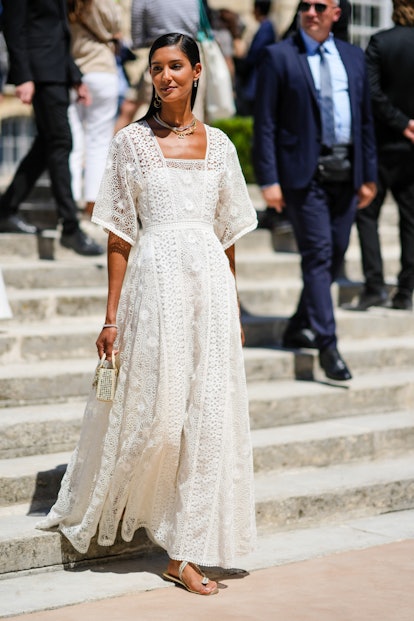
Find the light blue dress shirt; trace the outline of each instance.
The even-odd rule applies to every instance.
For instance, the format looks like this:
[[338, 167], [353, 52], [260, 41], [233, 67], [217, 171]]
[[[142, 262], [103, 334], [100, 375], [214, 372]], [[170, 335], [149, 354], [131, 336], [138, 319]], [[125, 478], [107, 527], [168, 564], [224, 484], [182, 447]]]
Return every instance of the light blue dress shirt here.
[[[351, 124], [351, 112], [349, 96], [348, 77], [344, 66], [335, 44], [332, 32], [323, 44], [331, 75], [334, 108], [335, 130], [336, 142], [342, 144], [350, 144], [352, 141]], [[320, 56], [318, 49], [320, 44], [301, 29], [300, 31], [305, 45], [309, 65], [316, 89], [319, 96], [320, 84]]]

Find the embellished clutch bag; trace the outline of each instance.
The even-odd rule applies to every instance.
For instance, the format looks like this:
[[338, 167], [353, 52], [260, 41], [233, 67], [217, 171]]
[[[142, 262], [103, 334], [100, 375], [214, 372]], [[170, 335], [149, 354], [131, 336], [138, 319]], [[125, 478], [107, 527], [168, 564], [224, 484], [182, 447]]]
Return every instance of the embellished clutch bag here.
[[107, 361], [104, 353], [97, 367], [93, 384], [96, 388], [96, 397], [98, 400], [108, 402], [113, 401], [115, 393], [118, 373], [118, 369], [115, 362], [115, 356], [112, 354], [112, 361]]

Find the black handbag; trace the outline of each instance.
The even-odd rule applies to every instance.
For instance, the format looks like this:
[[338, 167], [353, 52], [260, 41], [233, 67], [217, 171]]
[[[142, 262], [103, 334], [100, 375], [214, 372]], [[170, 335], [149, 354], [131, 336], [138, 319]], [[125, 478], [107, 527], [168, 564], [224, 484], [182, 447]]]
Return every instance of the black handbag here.
[[350, 146], [341, 144], [331, 146], [330, 150], [319, 156], [317, 170], [317, 180], [322, 183], [341, 183], [351, 181], [352, 177], [352, 164], [350, 158]]

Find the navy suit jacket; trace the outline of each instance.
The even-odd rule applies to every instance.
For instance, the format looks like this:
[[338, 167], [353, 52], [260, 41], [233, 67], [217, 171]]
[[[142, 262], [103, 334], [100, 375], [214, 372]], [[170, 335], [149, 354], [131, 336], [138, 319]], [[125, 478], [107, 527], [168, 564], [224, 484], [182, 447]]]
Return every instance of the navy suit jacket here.
[[67, 18], [67, 0], [3, 0], [4, 33], [10, 57], [10, 68], [8, 82], [18, 85], [27, 81], [59, 83], [70, 85], [81, 81], [82, 75], [70, 54], [70, 33]]
[[[258, 185], [263, 186], [278, 183], [284, 188], [299, 189], [307, 187], [314, 176], [321, 147], [321, 120], [316, 91], [307, 58], [302, 36], [298, 33], [292, 37], [281, 42], [267, 47], [261, 60], [257, 87], [254, 130], [253, 158]], [[377, 178], [376, 148], [368, 82], [363, 50], [345, 42], [334, 40], [348, 76], [352, 124], [353, 158], [353, 182], [356, 190], [365, 182], [375, 182]]]

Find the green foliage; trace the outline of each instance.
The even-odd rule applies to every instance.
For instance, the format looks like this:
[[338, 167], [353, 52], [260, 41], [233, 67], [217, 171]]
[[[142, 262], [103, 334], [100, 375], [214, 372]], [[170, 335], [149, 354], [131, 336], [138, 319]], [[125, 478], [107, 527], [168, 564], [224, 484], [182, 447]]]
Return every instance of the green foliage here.
[[251, 151], [252, 147], [253, 125], [253, 121], [252, 117], [236, 116], [228, 119], [214, 121], [212, 125], [220, 129], [227, 134], [230, 139], [234, 144], [238, 153], [241, 167], [247, 183], [255, 183], [255, 178], [252, 161], [252, 155]]

